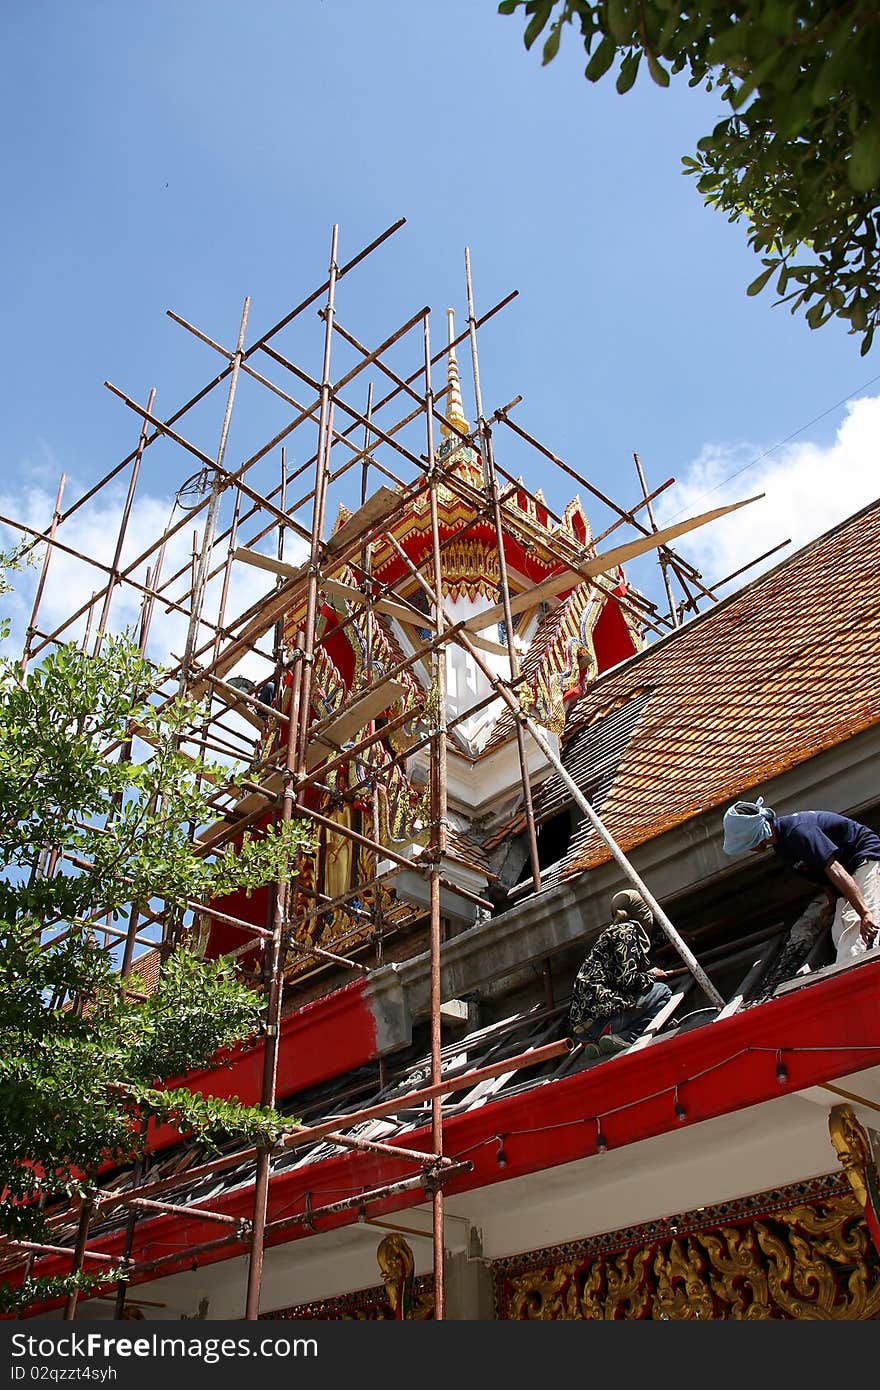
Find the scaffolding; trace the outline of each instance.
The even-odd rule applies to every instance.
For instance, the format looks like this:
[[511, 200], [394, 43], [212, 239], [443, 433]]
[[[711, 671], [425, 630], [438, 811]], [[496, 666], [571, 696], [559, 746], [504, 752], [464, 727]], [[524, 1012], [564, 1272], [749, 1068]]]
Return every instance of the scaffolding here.
[[[446, 701], [446, 654], [453, 643], [463, 648], [489, 685], [483, 704], [502, 702], [514, 724], [533, 893], [542, 885], [526, 744], [535, 742], [629, 879], [642, 892], [667, 936], [710, 1001], [724, 1001], [587, 800], [519, 696], [523, 675], [513, 636], [517, 612], [587, 582], [608, 593], [608, 572], [637, 554], [657, 552], [668, 610], [635, 592], [619, 599], [639, 627], [661, 637], [717, 594], [670, 544], [698, 521], [658, 530], [651, 503], [673, 480], [650, 492], [638, 454], [634, 458], [642, 498], [632, 507], [619, 505], [512, 419], [517, 399], [487, 413], [482, 398], [477, 333], [514, 299], [515, 291], [479, 316], [475, 309], [469, 253], [465, 253], [467, 327], [456, 335], [451, 316], [439, 350], [431, 344], [431, 310], [423, 307], [371, 349], [338, 320], [338, 285], [402, 227], [401, 219], [341, 266], [334, 226], [327, 278], [278, 322], [246, 346], [250, 301], [244, 303], [235, 348], [225, 347], [175, 313], [168, 316], [220, 359], [216, 374], [183, 405], [162, 417], [151, 389], [144, 406], [110, 382], [104, 383], [138, 420], [137, 446], [66, 510], [62, 476], [50, 523], [43, 532], [0, 517], [45, 551], [21, 656], [21, 672], [55, 644], [74, 639], [96, 656], [111, 625], [113, 602], [123, 590], [138, 597], [138, 646], [146, 652], [157, 608], [178, 615], [186, 630], [181, 652], [154, 695], [158, 706], [183, 692], [195, 702], [199, 716], [180, 739], [196, 770], [209, 752], [246, 763], [249, 774], [211, 787], [212, 825], [192, 828], [204, 855], [213, 856], [271, 818], [295, 819], [348, 841], [372, 865], [372, 895], [352, 886], [336, 896], [282, 882], [273, 886], [271, 922], [262, 927], [208, 903], [190, 901], [185, 925], [172, 910], [133, 905], [124, 929], [101, 921], [69, 927], [91, 932], [118, 958], [120, 973], [135, 998], [137, 949], [167, 953], [199, 923], [220, 923], [241, 934], [233, 958], [258, 958], [265, 1005], [261, 1105], [274, 1107], [284, 992], [331, 969], [363, 975], [385, 958], [389, 933], [418, 926], [427, 930], [430, 953], [430, 1084], [415, 1093], [346, 1115], [344, 1128], [424, 1099], [432, 1104], [430, 1153], [342, 1134], [339, 1120], [295, 1129], [279, 1147], [299, 1147], [317, 1140], [393, 1155], [413, 1166], [412, 1176], [297, 1217], [268, 1219], [273, 1150], [261, 1144], [186, 1169], [186, 1181], [249, 1165], [255, 1194], [250, 1221], [173, 1198], [179, 1176], [150, 1177], [139, 1160], [124, 1191], [96, 1189], [50, 1220], [46, 1242], [4, 1241], [0, 1255], [20, 1259], [36, 1275], [41, 1257], [64, 1253], [72, 1271], [117, 1260], [87, 1243], [97, 1213], [126, 1212], [123, 1272], [113, 1271], [119, 1317], [132, 1279], [158, 1273], [176, 1257], [133, 1259], [137, 1221], [155, 1211], [184, 1213], [218, 1225], [217, 1239], [192, 1249], [192, 1255], [223, 1248], [249, 1255], [245, 1319], [258, 1317], [266, 1239], [298, 1223], [422, 1187], [432, 1201], [435, 1317], [444, 1318], [444, 1183], [470, 1165], [444, 1157], [441, 1098], [451, 1090], [564, 1055], [573, 1046], [567, 1038], [444, 1081], [441, 1062], [442, 892], [452, 892], [490, 913], [494, 904], [448, 878], [447, 745], [455, 725]], [[363, 682], [324, 718], [315, 716], [315, 671], [323, 643], [317, 615], [324, 601], [338, 605], [338, 632], [360, 614], [398, 616], [421, 636], [411, 652], [377, 674], [368, 641]], [[495, 435], [499, 429], [606, 506], [613, 518], [605, 533], [583, 545], [529, 521], [520, 502], [559, 523], [546, 501], [496, 460]], [[384, 763], [347, 789], [370, 806], [365, 834], [315, 808], [309, 789], [327, 790], [328, 778], [413, 721], [412, 709], [377, 724], [419, 669], [431, 693], [430, 710]], [[499, 603], [476, 618], [455, 621], [444, 599], [444, 549], [479, 520], [493, 527], [499, 558]], [[380, 825], [378, 779], [419, 752], [426, 756], [427, 846], [417, 862], [394, 851]], [[168, 445], [197, 469], [180, 488], [168, 526], [124, 565], [144, 458]], [[65, 541], [71, 518], [127, 476], [126, 494], [112, 559], [106, 566]], [[98, 578], [90, 600], [54, 627], [39, 624], [53, 559], [61, 554], [91, 566]], [[284, 419], [232, 469], [226, 462], [234, 410], [243, 385], [260, 390], [259, 429], [272, 406]], [[529, 532], [552, 576], [524, 599], [509, 584], [503, 536], [510, 526]], [[388, 919], [382, 892], [404, 869], [427, 880], [426, 907]], [[425, 561], [415, 565], [394, 536], [395, 525], [416, 505], [427, 508], [431, 541]], [[316, 308], [320, 326], [320, 375], [307, 372], [285, 346]], [[390, 590], [371, 574], [372, 545], [380, 535], [397, 553], [405, 580]], [[347, 914], [353, 929], [327, 950], [301, 930], [337, 908]], [[272, 587], [235, 617], [227, 613], [236, 575], [263, 573]], [[455, 348], [469, 347], [477, 420], [471, 431], [461, 411]], [[437, 497], [454, 496], [467, 516], [454, 536], [442, 540]], [[162, 573], [176, 537], [198, 524], [190, 557], [168, 577]], [[194, 441], [224, 391], [218, 442], [212, 453]], [[456, 466], [461, 447], [476, 451], [483, 479], [468, 479]], [[623, 524], [636, 536], [597, 555], [596, 547]], [[483, 635], [489, 624], [503, 623], [509, 638], [504, 648]], [[333, 528], [328, 523], [332, 501], [344, 498], [349, 515]], [[234, 673], [245, 657], [263, 675], [245, 681]], [[285, 615], [298, 614], [295, 641], [285, 642]], [[444, 361], [450, 367], [437, 391], [431, 373]], [[503, 654], [508, 667], [500, 676], [486, 658]], [[75, 1317], [77, 1292], [68, 1296], [64, 1317]], [[436, 447], [438, 431], [451, 443], [446, 453]], [[287, 460], [294, 447], [303, 460], [294, 468]], [[367, 381], [363, 405], [352, 398]]]

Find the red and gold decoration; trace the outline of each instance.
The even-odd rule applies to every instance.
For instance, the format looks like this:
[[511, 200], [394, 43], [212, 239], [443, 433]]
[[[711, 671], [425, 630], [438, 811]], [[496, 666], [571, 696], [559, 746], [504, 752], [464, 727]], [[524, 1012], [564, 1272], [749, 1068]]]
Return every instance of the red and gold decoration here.
[[520, 699], [524, 709], [538, 722], [557, 734], [562, 734], [565, 726], [567, 703], [582, 694], [586, 684], [598, 672], [593, 633], [603, 600], [598, 591], [588, 585], [582, 585], [564, 601], [555, 638], [545, 650], [535, 675], [521, 690]]
[[846, 1177], [833, 1175], [578, 1242], [500, 1261], [494, 1265], [496, 1317], [507, 1320], [872, 1320], [880, 1318], [880, 1259], [866, 1224], [864, 1207]]
[[842, 1104], [833, 1107], [829, 1115], [829, 1133], [840, 1162], [856, 1198], [864, 1212], [865, 1220], [878, 1253], [880, 1255], [880, 1174], [868, 1134], [857, 1118], [851, 1106]]

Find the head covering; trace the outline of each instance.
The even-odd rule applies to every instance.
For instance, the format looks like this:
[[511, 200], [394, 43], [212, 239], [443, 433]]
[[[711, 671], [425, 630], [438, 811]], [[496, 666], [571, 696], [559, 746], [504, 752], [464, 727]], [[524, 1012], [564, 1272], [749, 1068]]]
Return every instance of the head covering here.
[[730, 856], [736, 856], [758, 847], [771, 836], [771, 821], [775, 813], [769, 808], [764, 807], [763, 797], [759, 797], [756, 802], [736, 801], [725, 813], [723, 819], [723, 852]]
[[632, 889], [626, 889], [614, 894], [610, 902], [613, 921], [618, 922], [629, 920], [635, 921], [649, 933], [653, 924], [653, 913], [639, 893]]

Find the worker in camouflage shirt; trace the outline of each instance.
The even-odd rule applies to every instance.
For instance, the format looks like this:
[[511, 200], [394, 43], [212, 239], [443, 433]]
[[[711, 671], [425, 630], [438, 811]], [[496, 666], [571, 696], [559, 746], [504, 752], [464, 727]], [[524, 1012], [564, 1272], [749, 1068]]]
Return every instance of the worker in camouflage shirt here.
[[585, 1054], [595, 1056], [620, 1050], [633, 1043], [671, 996], [670, 987], [663, 982], [668, 973], [650, 965], [649, 954], [653, 915], [639, 893], [629, 889], [616, 893], [611, 900], [612, 922], [599, 936], [581, 966], [574, 982], [568, 1018], [568, 1034], [586, 1042]]

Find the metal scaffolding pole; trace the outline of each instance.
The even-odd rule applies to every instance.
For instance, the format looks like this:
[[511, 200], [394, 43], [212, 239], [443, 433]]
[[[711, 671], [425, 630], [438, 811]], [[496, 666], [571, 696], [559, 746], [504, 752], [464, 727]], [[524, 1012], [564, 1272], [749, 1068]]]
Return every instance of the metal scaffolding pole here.
[[[440, 645], [445, 626], [442, 599], [443, 581], [436, 482], [432, 479], [429, 495], [434, 586], [438, 600], [434, 608], [434, 628], [438, 643], [432, 654], [432, 683], [437, 707], [436, 732], [429, 769], [432, 813], [430, 892], [430, 978], [431, 1081], [438, 1085], [442, 1075], [440, 1010], [441, 1002], [441, 960], [442, 938], [441, 903], [442, 866], [447, 848], [447, 747], [446, 652]], [[436, 1183], [432, 1192], [432, 1216], [435, 1294], [435, 1319], [442, 1320], [445, 1315], [444, 1269], [444, 1197], [441, 1184]], [[424, 322], [426, 448], [430, 466], [434, 466], [433, 408], [429, 317], [426, 313]], [[439, 1096], [432, 1100], [432, 1146], [438, 1159], [443, 1157], [442, 1105]]]
[[47, 545], [41, 568], [40, 578], [37, 585], [30, 619], [25, 635], [24, 646], [20, 664], [22, 678], [25, 674], [30, 657], [32, 639], [36, 632], [36, 625], [39, 608], [52, 556], [56, 530], [62, 518], [61, 503], [67, 475], [61, 473], [47, 541]]
[[[104, 949], [124, 940], [121, 976], [131, 975], [139, 923], [164, 924], [168, 951], [204, 917], [246, 934], [228, 956], [261, 952], [265, 1014], [260, 1104], [275, 1107], [287, 956], [294, 988], [324, 971], [361, 973], [393, 957], [399, 941], [427, 940], [430, 972], [430, 1086], [293, 1132], [278, 1145], [281, 1151], [321, 1141], [417, 1164], [419, 1172], [294, 1215], [271, 1212], [272, 1149], [264, 1143], [152, 1181], [139, 1159], [127, 1192], [95, 1192], [57, 1218], [66, 1245], [9, 1241], [3, 1248], [70, 1255], [75, 1272], [88, 1259], [116, 1259], [87, 1247], [90, 1224], [118, 1206], [125, 1215], [123, 1276], [116, 1285], [118, 1317], [130, 1282], [174, 1265], [179, 1253], [136, 1259], [150, 1250], [138, 1217], [181, 1214], [235, 1228], [221, 1238], [193, 1247], [193, 1253], [248, 1250], [246, 1320], [258, 1318], [267, 1237], [420, 1187], [431, 1197], [436, 1319], [445, 1318], [443, 1183], [463, 1167], [444, 1155], [443, 1096], [487, 1078], [535, 1065], [570, 1048], [567, 1039], [452, 1078], [442, 1076], [441, 981], [447, 892], [492, 911], [492, 900], [455, 883], [445, 867], [451, 850], [447, 759], [451, 732], [464, 719], [500, 699], [513, 719], [533, 891], [542, 886], [526, 737], [531, 738], [628, 879], [642, 894], [678, 954], [713, 1004], [724, 1001], [515, 693], [524, 678], [513, 637], [516, 617], [587, 583], [608, 594], [595, 553], [544, 503], [496, 462], [493, 426], [499, 420], [540, 456], [574, 479], [646, 538], [658, 532], [638, 454], [642, 501], [622, 508], [507, 417], [512, 404], [485, 416], [476, 331], [515, 296], [476, 318], [469, 250], [465, 250], [468, 328], [456, 337], [450, 311], [448, 346], [431, 355], [430, 312], [424, 308], [371, 349], [337, 322], [337, 281], [402, 225], [401, 220], [341, 268], [337, 264], [339, 228], [332, 228], [329, 270], [323, 284], [253, 344], [244, 346], [250, 300], [245, 299], [234, 352], [172, 313], [172, 318], [225, 359], [216, 377], [165, 421], [155, 416], [153, 391], [145, 409], [115, 387], [109, 388], [142, 418], [137, 448], [63, 513], [63, 475], [47, 533], [24, 532], [47, 544], [20, 669], [82, 617], [101, 611], [92, 655], [99, 655], [115, 591], [124, 583], [142, 595], [140, 642], [144, 650], [156, 602], [189, 618], [184, 651], [153, 693], [160, 711], [176, 689], [205, 706], [179, 737], [196, 769], [208, 750], [249, 760], [248, 773], [216, 777], [209, 803], [219, 822], [199, 834], [200, 853], [211, 858], [244, 834], [297, 817], [342, 841], [373, 870], [368, 902], [361, 879], [337, 893], [320, 876], [297, 893], [285, 875], [274, 886], [264, 927], [194, 899], [182, 905], [179, 921], [158, 894], [148, 904], [129, 903], [129, 926], [117, 929], [94, 919], [71, 922], [47, 946], [75, 931], [104, 931]], [[162, 438], [196, 459], [211, 490], [131, 562], [121, 563], [145, 448]], [[478, 620], [454, 620], [444, 606], [446, 550], [478, 524], [483, 538], [492, 530], [498, 561], [498, 603], [480, 617], [506, 626], [506, 647], [481, 635]], [[419, 863], [384, 841], [379, 791], [391, 768], [397, 777], [426, 748], [430, 815], [427, 852]], [[57, 528], [132, 463], [113, 561], [106, 567], [58, 541]], [[232, 412], [241, 372], [296, 415], [234, 469], [224, 466]], [[37, 615], [54, 549], [97, 567], [104, 587], [51, 634], [38, 632]], [[253, 1217], [246, 1223], [204, 1199], [162, 1200], [203, 1178], [244, 1164], [253, 1187]], [[430, 1103], [430, 1152], [358, 1137], [342, 1130], [419, 1104]], [[306, 372], [271, 340], [324, 295], [321, 377]], [[434, 393], [431, 369], [468, 337], [473, 368], [476, 432], [453, 410], [458, 386]], [[465, 650], [492, 692], [453, 718], [447, 708], [447, 659], [453, 643]], [[176, 425], [224, 380], [228, 391], [214, 459]], [[358, 685], [345, 676], [330, 716], [315, 671], [332, 665], [334, 638], [362, 642]], [[229, 623], [226, 608], [236, 558], [273, 573], [275, 587]], [[274, 667], [275, 691], [263, 700], [225, 680], [243, 657], [256, 652]], [[332, 487], [360, 462], [360, 510], [326, 536]], [[204, 510], [204, 525], [192, 559], [159, 586], [166, 545]], [[281, 483], [264, 486], [267, 454], [303, 425], [310, 457], [289, 474], [283, 446]], [[550, 578], [514, 594], [509, 571], [511, 534], [533, 552]], [[670, 569], [696, 609], [696, 592], [714, 598], [693, 569], [664, 545], [659, 559], [673, 623]], [[377, 403], [370, 384], [364, 414], [342, 395], [364, 370], [374, 366], [392, 387]], [[428, 909], [413, 912], [392, 888], [403, 869], [428, 878]], [[421, 324], [421, 364], [409, 374], [385, 360]], [[303, 403], [248, 363], [256, 354], [306, 385]], [[421, 550], [409, 554], [400, 541], [400, 519], [418, 512]], [[426, 701], [400, 695], [430, 676], [430, 728], [416, 726]], [[660, 634], [665, 618], [648, 602], [630, 605], [630, 614]], [[478, 443], [483, 469], [482, 488], [455, 459]], [[409, 645], [378, 647], [382, 622], [401, 624]], [[309, 545], [304, 564], [284, 561], [286, 532]], [[314, 486], [290, 506], [288, 485], [312, 468]], [[349, 825], [326, 814], [330, 796], [356, 807]], [[229, 488], [235, 497], [231, 526], [219, 535], [220, 504]], [[330, 360], [350, 350], [357, 360], [333, 383]], [[338, 912], [338, 929], [324, 943], [315, 919]], [[298, 631], [296, 650], [285, 668], [284, 621]], [[393, 580], [372, 560], [377, 545], [394, 558]], [[411, 601], [414, 578], [433, 607], [429, 618]], [[274, 526], [278, 532], [274, 558], [256, 549]], [[208, 613], [207, 593], [221, 575], [219, 610]], [[130, 756], [131, 744], [119, 739], [105, 754]], [[388, 407], [396, 400], [416, 407], [399, 419]], [[334, 474], [330, 464], [335, 443], [346, 455]], [[549, 964], [545, 969], [545, 1005], [553, 1007]], [[436, 450], [434, 420], [440, 421], [447, 444]], [[220, 566], [212, 558], [225, 537], [229, 545]], [[75, 1316], [76, 1292], [68, 1298], [63, 1316]], [[258, 736], [237, 733], [239, 721], [257, 729]], [[412, 442], [424, 414], [424, 445]], [[253, 539], [238, 540], [252, 517]], [[272, 657], [262, 649], [274, 628]], [[370, 497], [371, 469], [381, 483]], [[411, 635], [430, 624], [426, 641]], [[647, 509], [647, 527], [635, 515]]]

